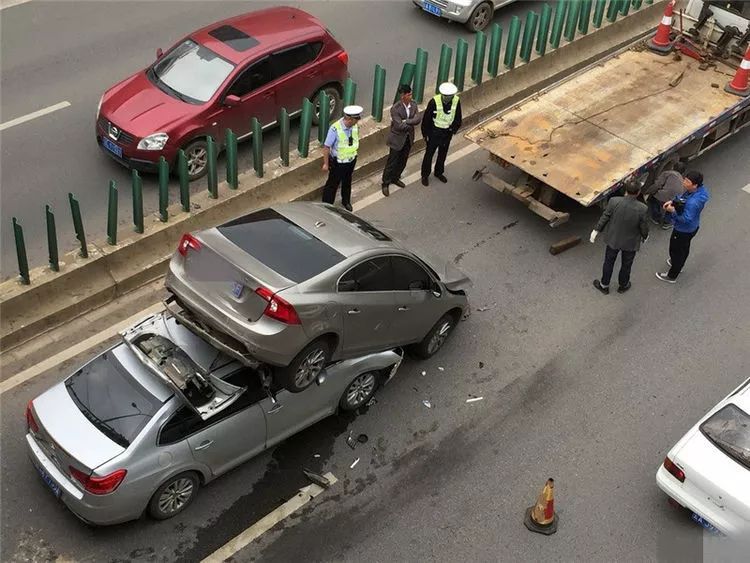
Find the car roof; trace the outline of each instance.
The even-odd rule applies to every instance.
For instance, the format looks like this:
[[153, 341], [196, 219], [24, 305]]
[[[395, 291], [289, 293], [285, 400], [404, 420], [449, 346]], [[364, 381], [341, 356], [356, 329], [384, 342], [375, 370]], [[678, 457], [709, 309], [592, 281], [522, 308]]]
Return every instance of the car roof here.
[[[198, 30], [190, 35], [191, 38], [234, 64], [240, 64], [259, 55], [264, 54], [283, 46], [319, 36], [326, 31], [319, 20], [306, 12], [292, 7], [275, 7], [243, 14], [214, 23]], [[236, 50], [210, 33], [225, 26], [230, 26], [256, 40], [258, 44], [242, 51]]]

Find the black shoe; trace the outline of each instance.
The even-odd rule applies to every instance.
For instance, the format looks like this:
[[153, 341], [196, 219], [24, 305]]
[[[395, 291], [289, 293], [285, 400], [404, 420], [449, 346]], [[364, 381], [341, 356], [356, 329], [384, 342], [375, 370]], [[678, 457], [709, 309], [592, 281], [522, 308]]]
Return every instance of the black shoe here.
[[354, 211], [351, 204], [343, 204], [344, 209], [345, 209], [350, 212]]
[[447, 183], [448, 180], [447, 179], [443, 174], [435, 174], [435, 177], [439, 180], [444, 183]]
[[393, 183], [400, 188], [405, 188], [406, 186], [406, 184], [400, 180], [397, 180]]
[[422, 185], [425, 186], [429, 186], [429, 179], [426, 177], [422, 177], [421, 180]]
[[381, 189], [382, 192], [384, 196], [388, 197], [389, 195], [389, 185], [387, 184], [382, 184]]
[[627, 282], [629, 283], [625, 286], [622, 286], [618, 287], [617, 292], [621, 294], [624, 293], [630, 289], [632, 285], [631, 282]]
[[593, 286], [601, 292], [606, 295], [610, 294], [609, 293], [609, 288], [607, 285], [606, 287], [601, 285], [600, 280], [597, 279], [593, 281]]

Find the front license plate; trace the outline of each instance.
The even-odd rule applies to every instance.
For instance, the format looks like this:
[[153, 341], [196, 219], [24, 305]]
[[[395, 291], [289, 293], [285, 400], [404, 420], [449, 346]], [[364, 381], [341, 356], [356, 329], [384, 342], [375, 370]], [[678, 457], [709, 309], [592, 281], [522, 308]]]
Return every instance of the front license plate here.
[[701, 516], [694, 512], [691, 515], [691, 519], [705, 529], [713, 533], [721, 535], [721, 532], [716, 527]]
[[106, 138], [102, 138], [102, 143], [105, 148], [117, 156], [122, 158], [122, 148], [115, 143], [110, 140]]
[[244, 286], [243, 284], [237, 282], [233, 282], [232, 291], [232, 293], [235, 298], [239, 298], [243, 292]]
[[441, 16], [442, 12], [440, 8], [428, 2], [424, 2], [423, 9], [429, 13], [430, 13], [437, 16]]
[[61, 489], [47, 473], [40, 467], [35, 465], [36, 468], [40, 475], [42, 479], [48, 486], [52, 491], [55, 497], [59, 498], [61, 494]]

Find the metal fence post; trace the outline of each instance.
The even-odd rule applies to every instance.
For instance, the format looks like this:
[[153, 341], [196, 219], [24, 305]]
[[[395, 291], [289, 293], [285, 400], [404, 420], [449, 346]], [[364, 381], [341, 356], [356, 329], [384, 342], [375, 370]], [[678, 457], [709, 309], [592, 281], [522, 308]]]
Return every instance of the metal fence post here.
[[[142, 181], [137, 170], [133, 169], [131, 173], [132, 196], [133, 206], [133, 215], [134, 231], [141, 234], [144, 232], [142, 182]], [[184, 157], [184, 152], [180, 150], [183, 154]]]
[[428, 58], [428, 53], [424, 50], [420, 48], [417, 48], [416, 55], [416, 61], [414, 77], [413, 94], [413, 98], [416, 103], [422, 103], [424, 96]]
[[75, 233], [76, 233], [76, 237], [80, 244], [80, 256], [84, 258], [88, 258], [88, 253], [86, 240], [79, 203], [73, 193], [69, 193], [69, 200]]
[[298, 149], [299, 155], [305, 158], [309, 155], [310, 132], [311, 130], [314, 105], [308, 98], [304, 98], [303, 101], [302, 111], [299, 129]]
[[620, 12], [623, 16], [627, 16], [629, 12], [631, 1], [632, 0], [621, 0], [620, 7]]
[[286, 108], [281, 108], [279, 113], [280, 135], [280, 158], [283, 166], [287, 167], [289, 166], [290, 144], [290, 119]]
[[45, 205], [45, 209], [47, 233], [48, 250], [49, 260], [49, 265], [52, 270], [56, 272], [59, 271], [59, 265], [58, 246], [57, 241], [55, 220], [53, 211], [49, 205]]
[[180, 199], [181, 205], [183, 212], [190, 212], [190, 197], [189, 180], [187, 159], [184, 151], [180, 149], [177, 156], [177, 167], [179, 183]]
[[253, 163], [256, 174], [257, 177], [262, 178], [264, 174], [263, 149], [262, 144], [263, 143], [262, 130], [259, 120], [254, 116], [252, 119], [252, 139], [253, 159]]
[[546, 3], [543, 3], [542, 8], [536, 43], [536, 52], [542, 57], [546, 52], [547, 43], [549, 39], [549, 35], [552, 11], [550, 5]]
[[509, 37], [506, 46], [504, 61], [505, 66], [510, 69], [514, 69], [518, 50], [518, 44], [521, 26], [520, 19], [516, 16], [512, 16], [510, 24]]
[[486, 49], [486, 34], [482, 31], [477, 31], [475, 34], [475, 41], [472, 64], [471, 79], [477, 84], [481, 84], [483, 78], [484, 68], [484, 64]]
[[[416, 68], [416, 64], [407, 62], [403, 66], [401, 75], [399, 79], [398, 86], [402, 84], [406, 84], [411, 86], [413, 81]], [[399, 95], [397, 91], [394, 97], [393, 102], [394, 103], [399, 100]]]
[[606, 5], [607, 0], [596, 0], [593, 17], [592, 24], [595, 29], [599, 29], [602, 23]]
[[651, 5], [653, 4], [653, 0], [645, 0], [645, 4], [647, 5]]
[[494, 78], [498, 75], [499, 67], [499, 61], [501, 52], [502, 40], [502, 28], [498, 23], [493, 23], [490, 29], [490, 40], [488, 60], [488, 65], [487, 67], [489, 75]]
[[452, 48], [444, 42], [441, 47], [435, 91], [438, 92], [439, 85], [449, 80], [452, 55]]
[[581, 0], [570, 0], [567, 17], [563, 34], [566, 40], [570, 42], [574, 40], [575, 38], [581, 6]]
[[158, 163], [158, 190], [159, 212], [160, 222], [168, 222], [168, 214], [169, 188], [168, 184], [169, 180], [169, 167], [166, 161], [165, 157], [161, 156]]
[[226, 151], [226, 181], [231, 189], [238, 189], [238, 158], [237, 137], [231, 129], [226, 129], [225, 135]]
[[372, 114], [376, 122], [381, 122], [383, 117], [384, 98], [385, 94], [386, 70], [378, 64], [376, 64], [375, 68], [372, 105]]
[[578, 29], [581, 34], [587, 34], [589, 29], [589, 24], [591, 20], [592, 0], [582, 0], [580, 15], [579, 16]]
[[529, 11], [525, 22], [521, 46], [520, 57], [523, 62], [529, 62], [531, 57], [534, 42], [534, 38], [536, 34], [536, 29], [539, 17], [537, 13], [533, 11]]
[[[318, 98], [318, 141], [323, 144], [327, 135], [330, 124], [330, 100], [327, 93], [323, 90], [320, 90]], [[351, 105], [351, 102], [344, 101], [343, 106]], [[345, 86], [344, 98], [347, 96], [347, 90]], [[347, 79], [347, 86], [350, 80], [351, 79]]]
[[465, 76], [468, 53], [468, 43], [462, 38], [457, 39], [456, 58], [454, 72], [454, 83], [459, 91], [463, 91], [465, 83]]
[[344, 85], [344, 89], [342, 101], [344, 107], [355, 104], [356, 94], [356, 84], [351, 78], [347, 78]]
[[118, 191], [114, 180], [110, 180], [109, 184], [108, 195], [107, 233], [108, 244], [113, 245], [117, 245], [117, 227], [118, 205]]
[[24, 238], [22, 226], [17, 221], [16, 217], [12, 217], [12, 222], [13, 226], [19, 272], [22, 284], [26, 285], [30, 284], [29, 270]]
[[643, 2], [641, 1], [643, 0], [632, 0], [632, 4], [634, 9], [637, 10], [641, 8]]
[[610, 0], [607, 10], [606, 15], [607, 20], [611, 23], [616, 21], [619, 11], [619, 4], [620, 0]]
[[209, 197], [213, 199], [218, 199], [218, 186], [217, 163], [217, 149], [216, 144], [213, 138], [210, 135], [207, 139], [207, 165], [208, 169], [207, 174], [207, 188], [209, 193]]
[[556, 7], [550, 40], [550, 45], [555, 49], [559, 47], [568, 6], [567, 0], [558, 0]]

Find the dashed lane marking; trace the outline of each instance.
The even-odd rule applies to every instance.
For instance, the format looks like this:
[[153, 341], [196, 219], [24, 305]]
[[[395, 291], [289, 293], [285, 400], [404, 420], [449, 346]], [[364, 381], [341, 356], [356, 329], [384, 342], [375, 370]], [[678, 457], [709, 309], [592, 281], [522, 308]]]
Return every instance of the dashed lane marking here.
[[0, 132], [10, 128], [27, 122], [62, 109], [68, 108], [71, 104], [67, 101], [63, 101], [58, 103], [36, 111], [0, 124]]

